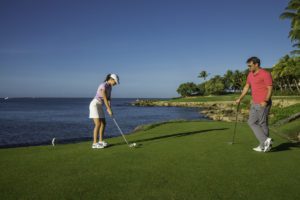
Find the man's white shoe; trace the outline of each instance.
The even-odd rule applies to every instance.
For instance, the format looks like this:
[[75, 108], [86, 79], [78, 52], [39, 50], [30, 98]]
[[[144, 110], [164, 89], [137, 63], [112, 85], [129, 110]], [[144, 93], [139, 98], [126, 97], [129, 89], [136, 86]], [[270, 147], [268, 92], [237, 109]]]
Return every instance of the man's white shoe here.
[[259, 152], [263, 152], [265, 150], [263, 149], [259, 146], [255, 148], [252, 149], [255, 151]]
[[272, 138], [267, 138], [265, 142], [264, 143], [264, 152], [266, 152], [270, 151], [270, 150], [272, 147]]
[[108, 145], [108, 143], [104, 141], [101, 141], [97, 144], [102, 145], [105, 147], [109, 146]]
[[94, 143], [92, 146], [92, 149], [100, 149], [104, 148], [104, 145], [98, 143]]

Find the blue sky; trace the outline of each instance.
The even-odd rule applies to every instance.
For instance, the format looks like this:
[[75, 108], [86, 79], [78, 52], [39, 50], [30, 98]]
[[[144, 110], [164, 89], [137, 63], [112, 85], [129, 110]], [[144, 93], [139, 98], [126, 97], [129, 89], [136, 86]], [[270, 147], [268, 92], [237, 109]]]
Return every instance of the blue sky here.
[[200, 71], [205, 70], [212, 75], [223, 74], [228, 70], [242, 70], [246, 68], [245, 61], [248, 57], [255, 55], [261, 58], [263, 66], [272, 66], [283, 56], [292, 50], [291, 43], [288, 37], [290, 22], [286, 20], [280, 20], [279, 16], [287, 5], [288, 0], [214, 0], [64, 0], [0, 0], [0, 97], [93, 97], [98, 86], [103, 80], [106, 74], [111, 72], [119, 74], [122, 83], [113, 89], [113, 97], [172, 97], [177, 96], [176, 90], [181, 83], [191, 81], [198, 83], [202, 82], [197, 76]]

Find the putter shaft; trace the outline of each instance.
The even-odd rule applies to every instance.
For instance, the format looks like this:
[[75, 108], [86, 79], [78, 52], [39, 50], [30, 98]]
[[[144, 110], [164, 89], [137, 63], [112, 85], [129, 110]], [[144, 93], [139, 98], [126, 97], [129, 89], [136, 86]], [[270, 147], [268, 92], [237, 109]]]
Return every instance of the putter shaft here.
[[112, 118], [115, 124], [122, 136], [126, 143], [126, 144], [130, 146], [128, 142], [121, 129], [116, 121], [114, 117]]
[[236, 115], [235, 124], [234, 128], [234, 132], [231, 144], [234, 144], [234, 141], [236, 133], [236, 128], [237, 124], [238, 114], [240, 103], [240, 101], [237, 106]]

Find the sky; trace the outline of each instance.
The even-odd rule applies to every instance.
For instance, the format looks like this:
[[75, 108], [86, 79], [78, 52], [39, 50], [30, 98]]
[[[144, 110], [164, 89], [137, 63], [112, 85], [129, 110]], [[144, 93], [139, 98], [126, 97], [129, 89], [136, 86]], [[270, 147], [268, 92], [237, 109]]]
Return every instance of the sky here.
[[205, 70], [212, 76], [217, 75], [222, 75], [228, 70], [243, 70], [247, 68], [245, 62], [250, 56], [258, 56], [262, 62], [262, 67], [270, 67], [277, 63], [280, 58], [292, 51], [292, 45], [288, 35], [290, 28], [290, 21], [278, 19], [280, 15], [288, 4], [288, 0], [174, 0], [0, 0], [0, 97], [94, 97], [99, 84], [103, 82], [107, 73], [115, 73], [119, 75], [121, 84], [113, 88], [112, 97], [121, 98], [167, 98], [179, 96], [176, 91], [180, 83], [189, 82], [199, 83], [203, 81], [197, 77], [200, 71]]

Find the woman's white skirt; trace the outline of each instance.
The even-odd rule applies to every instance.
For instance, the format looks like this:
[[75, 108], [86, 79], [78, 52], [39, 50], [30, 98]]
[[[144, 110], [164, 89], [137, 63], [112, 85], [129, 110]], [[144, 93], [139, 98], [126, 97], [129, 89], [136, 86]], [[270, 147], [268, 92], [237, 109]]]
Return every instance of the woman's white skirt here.
[[89, 118], [105, 118], [105, 116], [102, 106], [102, 102], [101, 102], [94, 98], [91, 102], [89, 106]]

